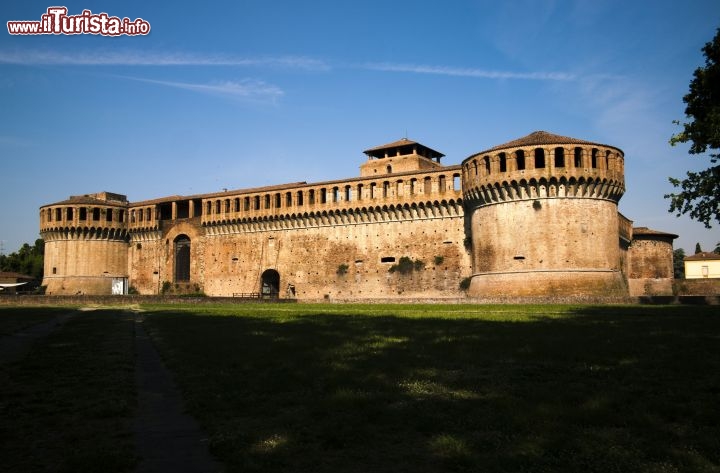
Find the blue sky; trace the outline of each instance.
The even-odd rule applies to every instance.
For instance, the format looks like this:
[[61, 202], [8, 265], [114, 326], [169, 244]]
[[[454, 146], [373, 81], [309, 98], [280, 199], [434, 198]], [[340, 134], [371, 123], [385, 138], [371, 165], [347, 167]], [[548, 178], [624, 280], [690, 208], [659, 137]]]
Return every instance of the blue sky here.
[[678, 129], [671, 121], [685, 119], [683, 98], [695, 68], [704, 63], [701, 48], [720, 26], [720, 3], [715, 0], [665, 1], [390, 1], [284, 1], [182, 2], [108, 1], [64, 2], [71, 15], [83, 10], [149, 21], [152, 32], [146, 36], [122, 37], [45, 35], [16, 37], [7, 33], [6, 21], [39, 20], [48, 7], [58, 4], [27, 0], [2, 2], [0, 44], [0, 234], [6, 254], [38, 238], [38, 207], [75, 195], [103, 191], [126, 194], [131, 201], [300, 181], [311, 182], [357, 176], [365, 149], [407, 136], [445, 153], [444, 164], [457, 164], [471, 154], [539, 130], [618, 146], [626, 152], [626, 192], [619, 210], [636, 224], [681, 235], [674, 245], [692, 253], [697, 241], [708, 251], [720, 240], [720, 231], [669, 213], [665, 194], [673, 190], [666, 178], [707, 167], [709, 159], [687, 155], [687, 146], [669, 147], [668, 140]]

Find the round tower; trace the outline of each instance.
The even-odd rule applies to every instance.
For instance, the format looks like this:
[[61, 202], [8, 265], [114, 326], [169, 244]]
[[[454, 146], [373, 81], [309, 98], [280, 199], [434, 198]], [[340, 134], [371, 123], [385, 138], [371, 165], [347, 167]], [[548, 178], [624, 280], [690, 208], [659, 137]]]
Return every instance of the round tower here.
[[470, 156], [462, 162], [463, 189], [467, 223], [471, 238], [473, 273], [468, 295], [476, 297], [491, 296], [541, 296], [564, 295], [612, 296], [627, 295], [627, 285], [621, 270], [620, 234], [617, 204], [624, 192], [624, 154], [619, 148], [539, 131], [524, 137]]
[[45, 242], [44, 271], [43, 285], [46, 286], [46, 294], [62, 295], [87, 294], [100, 295], [126, 292], [128, 267], [127, 198], [122, 195], [104, 192], [80, 196], [72, 196], [67, 200], [53, 204], [46, 205], [40, 208], [40, 233]]

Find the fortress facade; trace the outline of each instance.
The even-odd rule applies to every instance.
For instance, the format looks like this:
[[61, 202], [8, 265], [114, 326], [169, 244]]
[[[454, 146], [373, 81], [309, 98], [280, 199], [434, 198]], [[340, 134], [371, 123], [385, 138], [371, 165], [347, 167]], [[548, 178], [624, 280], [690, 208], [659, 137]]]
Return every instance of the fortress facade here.
[[105, 192], [72, 197], [40, 208], [40, 230], [45, 243], [45, 278], [46, 294], [106, 294], [136, 291], [141, 294], [202, 292], [210, 296], [253, 296], [310, 299], [338, 299], [539, 296], [609, 296], [672, 294], [672, 243], [676, 235], [638, 227], [617, 211], [624, 189], [624, 153], [616, 147], [543, 132], [535, 133], [472, 155], [458, 165], [441, 165], [442, 153], [407, 138], [363, 151], [368, 158], [360, 167], [360, 177], [316, 183], [302, 182], [189, 196], [174, 196], [132, 203], [123, 195]]

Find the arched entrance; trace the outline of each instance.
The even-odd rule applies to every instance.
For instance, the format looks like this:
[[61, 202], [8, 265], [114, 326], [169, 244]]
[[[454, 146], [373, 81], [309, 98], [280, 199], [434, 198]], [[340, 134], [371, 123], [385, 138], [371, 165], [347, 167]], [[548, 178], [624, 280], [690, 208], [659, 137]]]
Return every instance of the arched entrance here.
[[181, 234], [174, 239], [174, 249], [175, 271], [175, 282], [190, 282], [190, 247], [191, 243], [190, 239], [187, 235]]
[[260, 290], [262, 298], [275, 298], [279, 297], [280, 277], [279, 273], [273, 269], [268, 269], [262, 273], [261, 280], [261, 286]]

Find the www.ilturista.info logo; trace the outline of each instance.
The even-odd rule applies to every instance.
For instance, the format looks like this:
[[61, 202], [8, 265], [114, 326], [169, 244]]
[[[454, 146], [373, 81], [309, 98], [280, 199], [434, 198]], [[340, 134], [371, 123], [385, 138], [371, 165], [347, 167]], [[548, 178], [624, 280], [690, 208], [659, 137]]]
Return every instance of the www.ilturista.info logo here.
[[47, 35], [52, 34], [59, 35], [92, 34], [96, 35], [115, 36], [127, 35], [129, 36], [150, 34], [150, 23], [140, 18], [133, 20], [111, 16], [106, 13], [95, 14], [86, 9], [80, 15], [67, 15], [67, 7], [47, 7], [47, 13], [43, 14], [40, 21], [7, 21], [8, 34], [15, 35]]

